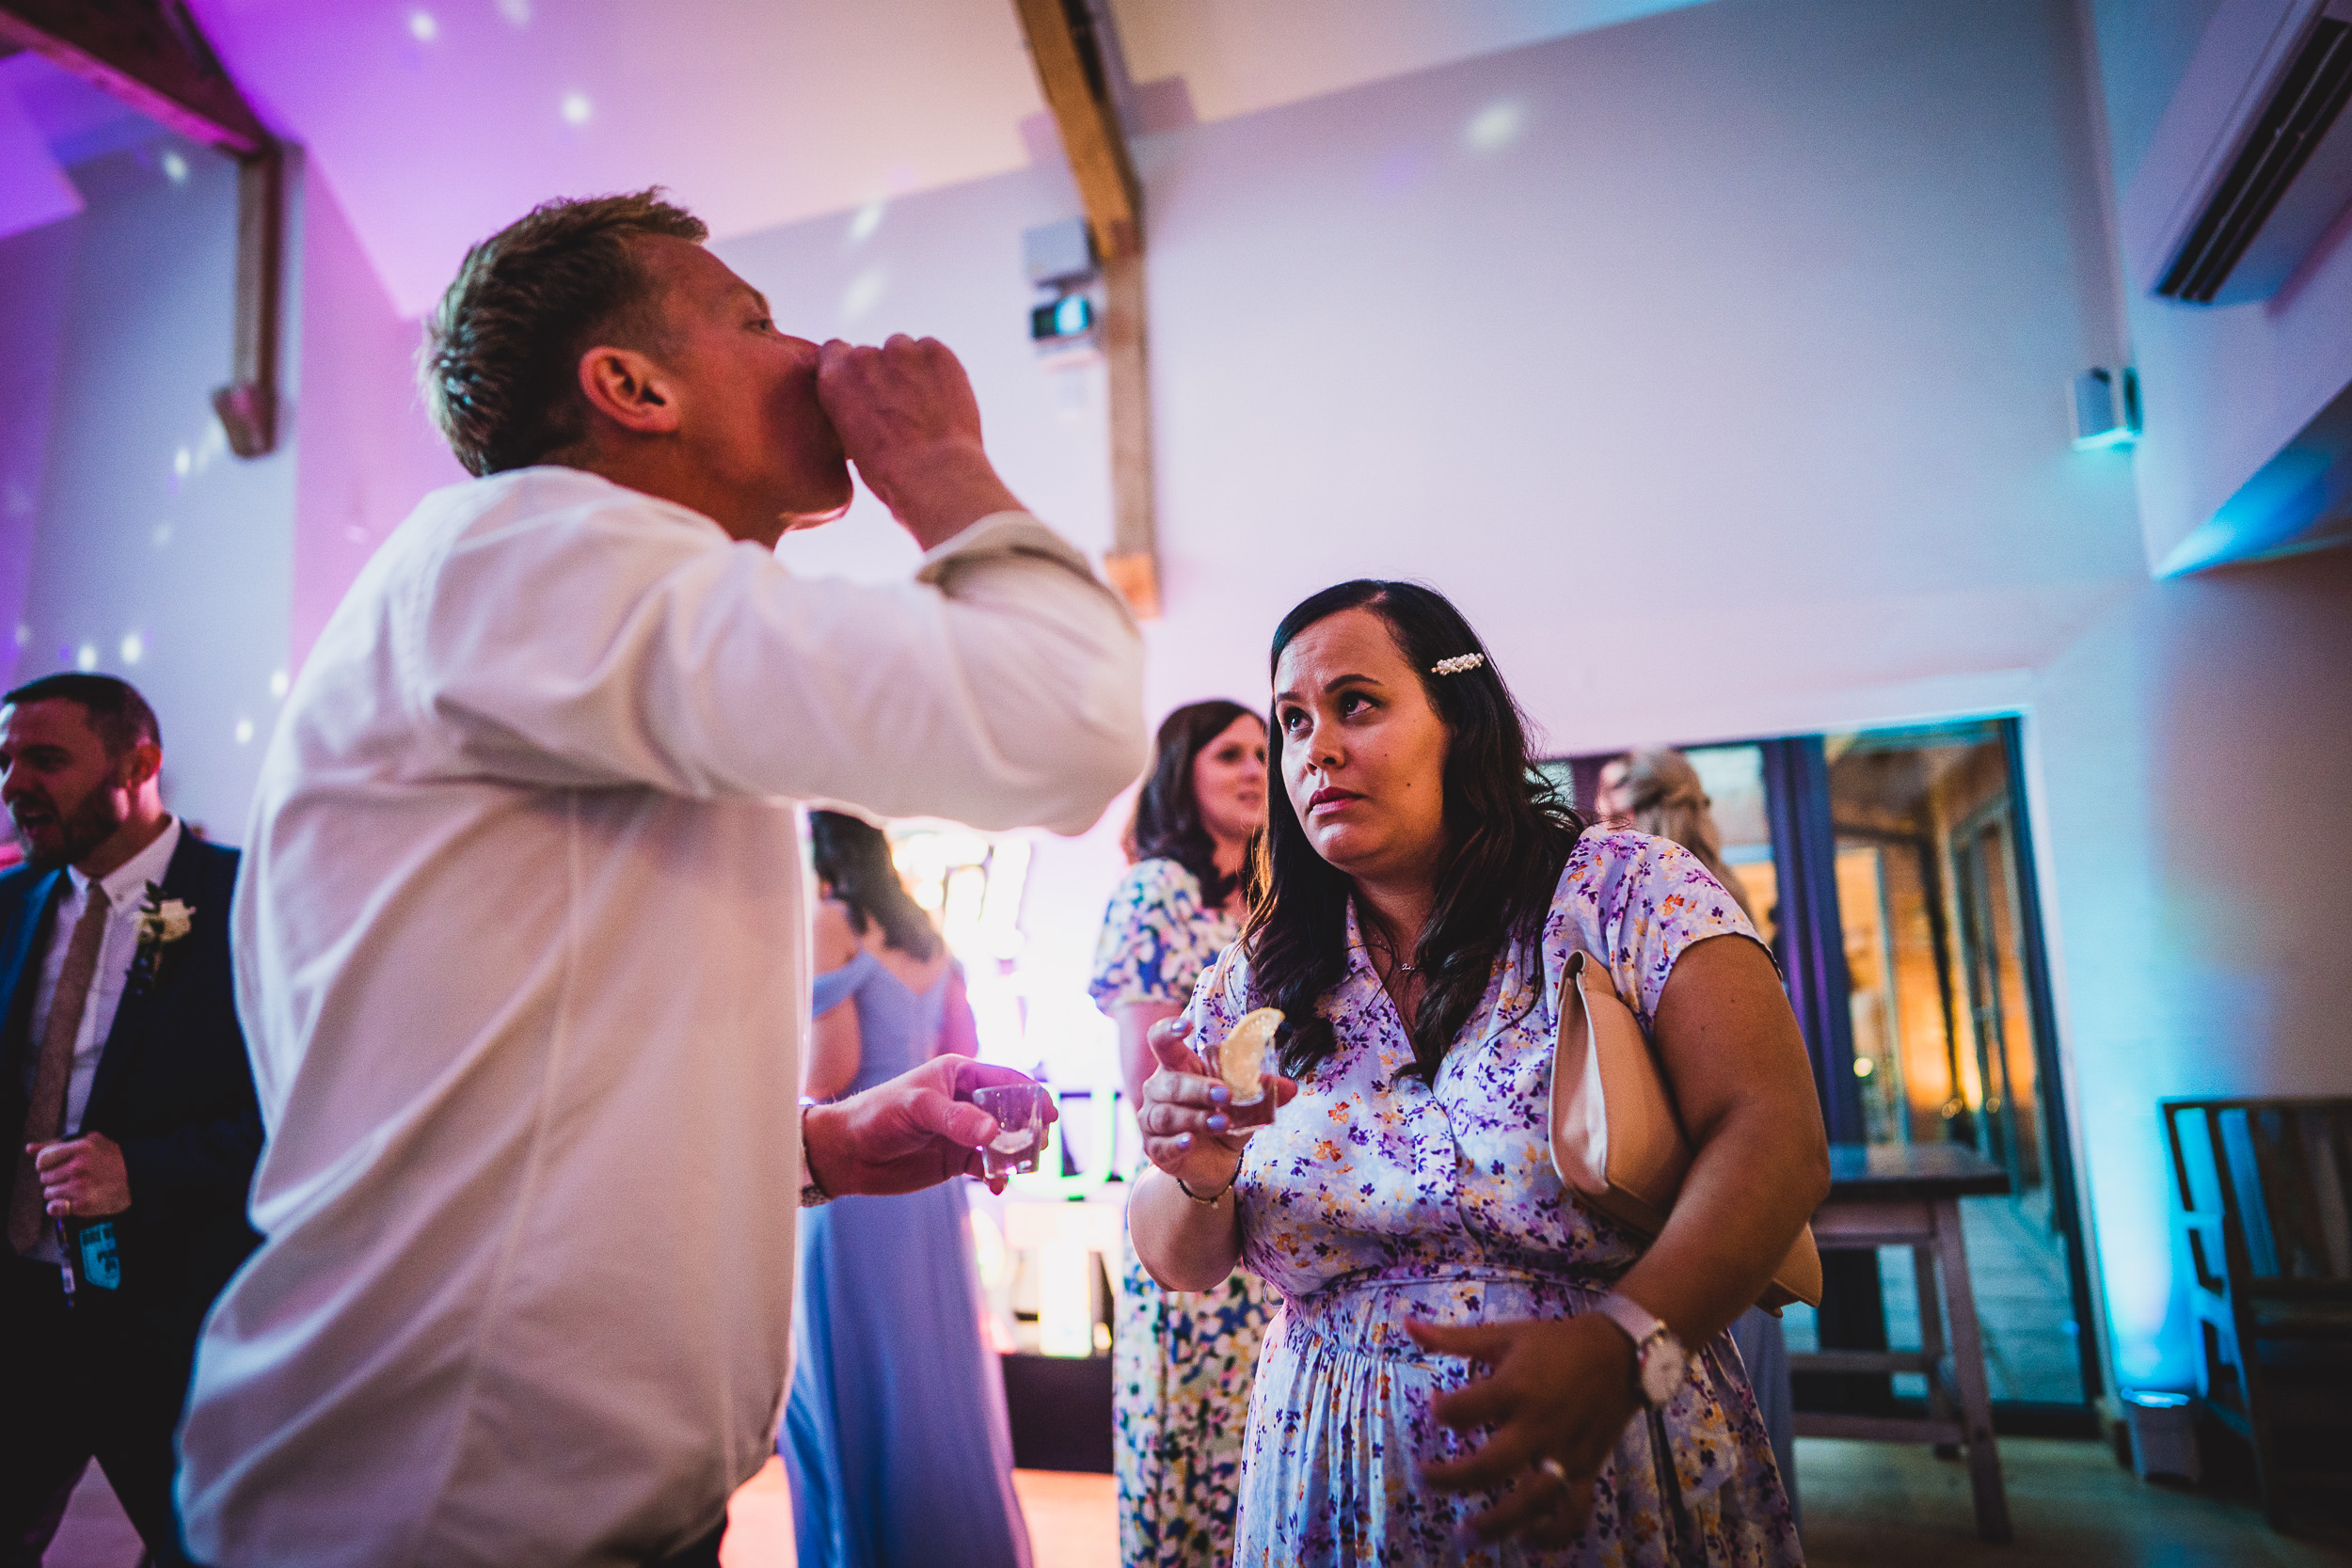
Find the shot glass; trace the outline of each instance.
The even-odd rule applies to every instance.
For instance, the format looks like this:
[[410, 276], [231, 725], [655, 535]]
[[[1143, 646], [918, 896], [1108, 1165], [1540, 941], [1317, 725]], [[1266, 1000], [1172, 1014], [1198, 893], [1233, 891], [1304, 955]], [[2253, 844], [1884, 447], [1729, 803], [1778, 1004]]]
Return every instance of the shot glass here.
[[1275, 1118], [1275, 1098], [1265, 1090], [1263, 1075], [1246, 1098], [1223, 1073], [1222, 1041], [1203, 1048], [1201, 1052], [1211, 1077], [1224, 1082], [1232, 1098], [1223, 1108], [1229, 1132], [1246, 1137], [1259, 1129], [1271, 1124]]
[[982, 1147], [984, 1175], [989, 1177], [1031, 1173], [1038, 1169], [1043, 1141], [1048, 1088], [1033, 1082], [985, 1086], [974, 1089], [971, 1101], [995, 1118], [999, 1125], [995, 1137]]

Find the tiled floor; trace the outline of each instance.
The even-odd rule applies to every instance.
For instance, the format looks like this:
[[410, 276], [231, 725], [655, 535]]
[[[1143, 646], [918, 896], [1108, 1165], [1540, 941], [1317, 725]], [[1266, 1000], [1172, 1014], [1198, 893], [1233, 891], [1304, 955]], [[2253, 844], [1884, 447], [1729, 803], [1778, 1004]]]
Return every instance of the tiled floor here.
[[[1988, 1382], [1993, 1400], [2076, 1404], [2082, 1399], [2079, 1351], [2062, 1240], [2048, 1228], [2044, 1195], [2034, 1194], [2020, 1201], [1999, 1196], [1963, 1199], [1962, 1210], [1972, 1286], [1985, 1348]], [[1919, 1340], [1913, 1254], [1908, 1248], [1882, 1248], [1879, 1255], [1889, 1345], [1915, 1349]], [[1814, 1350], [1812, 1313], [1795, 1307], [1785, 1319], [1792, 1350]], [[1916, 1398], [1924, 1395], [1924, 1380], [1915, 1373], [1895, 1378], [1896, 1393]]]
[[[2000, 1445], [2016, 1541], [1997, 1547], [1976, 1540], [1964, 1466], [1936, 1460], [1926, 1449], [1806, 1438], [1799, 1443], [1799, 1471], [1805, 1502], [1807, 1560], [1817, 1568], [2352, 1568], [2352, 1535], [2334, 1540], [2289, 1539], [2267, 1530], [2251, 1504], [2142, 1484], [2097, 1443], [2010, 1438]], [[1107, 1476], [1018, 1471], [1015, 1483], [1029, 1522], [1037, 1568], [1118, 1568], [1112, 1481]], [[737, 1496], [723, 1558], [725, 1568], [790, 1568], [788, 1501], [780, 1466], [772, 1464]], [[47, 1560], [47, 1568], [133, 1568], [139, 1544], [93, 1467]]]
[[1824, 1439], [1800, 1439], [1798, 1466], [1804, 1505], [1807, 1560], [1816, 1568], [2317, 1568], [2352, 1563], [2352, 1537], [2331, 1542], [2282, 1537], [2269, 1530], [2251, 1503], [2142, 1483], [2098, 1443], [2055, 1439], [2005, 1439], [1999, 1446], [2016, 1539], [2009, 1545], [1990, 1545], [1976, 1539], [1965, 1465], [1936, 1460], [1926, 1448]]

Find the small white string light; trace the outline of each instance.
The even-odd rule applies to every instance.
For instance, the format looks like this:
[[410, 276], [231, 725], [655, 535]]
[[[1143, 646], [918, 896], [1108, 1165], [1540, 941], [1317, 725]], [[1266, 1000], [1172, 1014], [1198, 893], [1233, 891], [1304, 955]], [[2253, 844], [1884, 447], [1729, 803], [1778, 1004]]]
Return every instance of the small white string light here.
[[1480, 668], [1486, 661], [1484, 654], [1472, 653], [1439, 660], [1432, 668], [1432, 673], [1443, 675], [1448, 675], [1464, 673]]

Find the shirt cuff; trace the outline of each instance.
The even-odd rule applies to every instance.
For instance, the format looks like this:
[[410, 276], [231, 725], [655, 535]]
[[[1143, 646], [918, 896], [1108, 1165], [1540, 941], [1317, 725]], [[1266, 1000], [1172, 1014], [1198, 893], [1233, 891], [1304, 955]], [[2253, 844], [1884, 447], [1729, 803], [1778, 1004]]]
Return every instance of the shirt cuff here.
[[1029, 513], [1009, 510], [982, 516], [925, 554], [915, 575], [917, 580], [946, 589], [949, 578], [963, 566], [1026, 556], [1048, 562], [1073, 572], [1093, 586], [1125, 613], [1127, 609], [1123, 597], [1101, 580], [1083, 553]]

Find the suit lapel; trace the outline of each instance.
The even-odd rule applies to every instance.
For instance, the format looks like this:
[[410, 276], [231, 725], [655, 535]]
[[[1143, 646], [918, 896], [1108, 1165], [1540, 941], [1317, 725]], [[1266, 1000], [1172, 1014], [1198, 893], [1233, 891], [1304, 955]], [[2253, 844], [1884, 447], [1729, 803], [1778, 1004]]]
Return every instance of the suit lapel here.
[[28, 888], [15, 926], [6, 940], [5, 951], [0, 951], [0, 1053], [13, 1057], [12, 1047], [24, 1020], [20, 1015], [28, 1007], [37, 989], [29, 973], [39, 939], [49, 923], [53, 906], [66, 879], [62, 868], [39, 879]]
[[[171, 946], [162, 949], [151, 985], [136, 990], [128, 981], [103, 1050], [81, 1122], [87, 1129], [113, 1085], [144, 1045], [159, 998], [174, 984], [177, 974], [176, 959], [183, 957]], [[183, 825], [181, 839], [166, 869], [160, 895], [166, 899], [178, 898], [194, 905], [199, 889], [198, 841]], [[144, 902], [145, 889], [136, 895]]]

